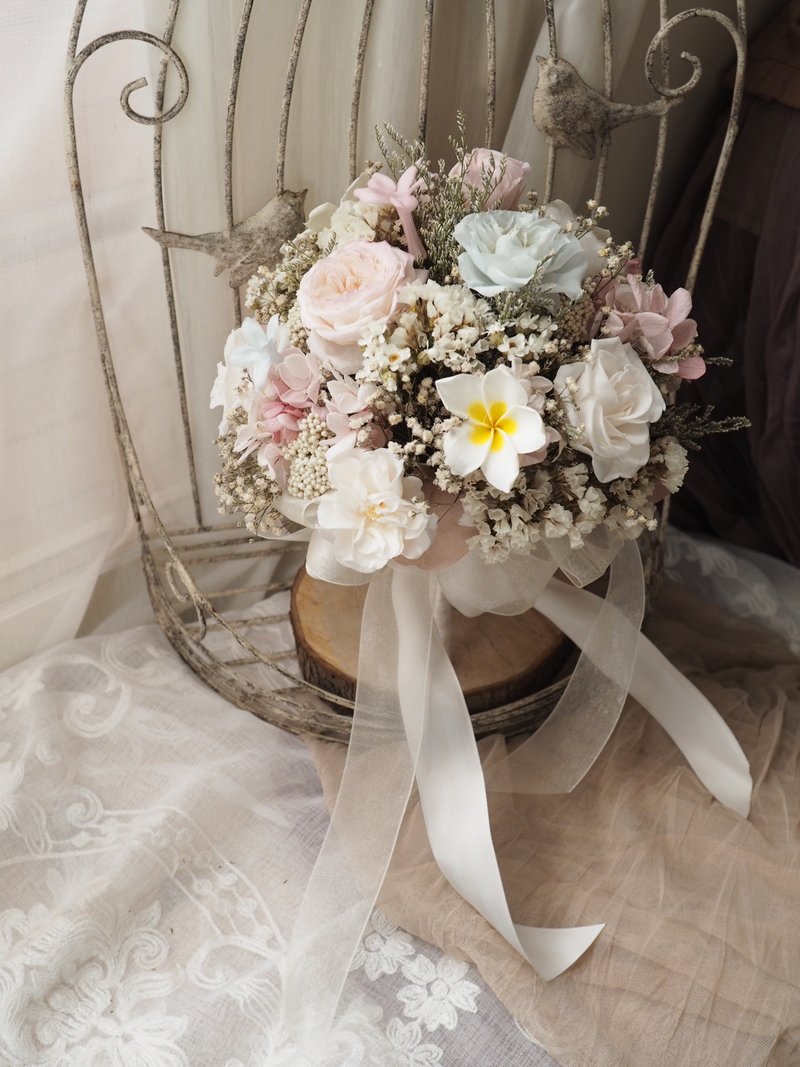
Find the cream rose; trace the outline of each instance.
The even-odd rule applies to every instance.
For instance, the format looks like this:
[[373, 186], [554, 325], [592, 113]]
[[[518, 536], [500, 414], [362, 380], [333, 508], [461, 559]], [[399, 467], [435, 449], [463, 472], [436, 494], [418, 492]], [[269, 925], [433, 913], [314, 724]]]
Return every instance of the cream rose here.
[[318, 528], [313, 536], [327, 541], [334, 556], [339, 563], [363, 573], [372, 573], [383, 568], [390, 559], [401, 556], [415, 560], [430, 547], [437, 519], [429, 511], [423, 494], [421, 481], [415, 477], [404, 477], [402, 461], [385, 448], [369, 451], [355, 448], [329, 459], [328, 467], [331, 489], [320, 499], [317, 514]]
[[658, 420], [665, 409], [665, 399], [631, 345], [622, 343], [617, 337], [592, 341], [588, 360], [562, 365], [555, 376], [555, 386], [564, 403], [567, 418], [573, 426], [582, 428], [582, 435], [572, 447], [592, 457], [593, 472], [602, 483], [619, 478], [632, 478], [650, 459], [650, 439], [649, 424]]
[[569, 299], [577, 299], [583, 291], [581, 284], [587, 273], [587, 258], [578, 240], [562, 232], [559, 224], [553, 220], [530, 213], [498, 210], [475, 213], [465, 216], [454, 228], [454, 236], [465, 251], [458, 257], [458, 265], [464, 282], [472, 289], [484, 296], [494, 296], [502, 292], [520, 290], [540, 270], [543, 290], [566, 295]]
[[412, 255], [387, 243], [356, 240], [346, 244], [315, 264], [303, 277], [298, 292], [301, 321], [309, 332], [309, 348], [322, 362], [346, 374], [353, 374], [360, 368], [362, 356], [358, 341], [364, 329], [377, 323], [385, 323], [395, 311], [398, 301], [398, 291], [416, 277]]

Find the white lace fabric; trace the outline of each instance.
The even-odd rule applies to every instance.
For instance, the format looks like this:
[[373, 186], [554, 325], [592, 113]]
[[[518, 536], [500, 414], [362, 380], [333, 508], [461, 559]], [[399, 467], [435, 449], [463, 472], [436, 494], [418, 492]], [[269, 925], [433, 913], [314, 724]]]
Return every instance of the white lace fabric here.
[[[281, 959], [301, 896], [328, 821], [318, 778], [305, 743], [224, 702], [184, 666], [155, 626], [67, 643], [0, 676], [0, 1065], [11, 1067], [301, 1067], [305, 1062], [278, 1025]], [[358, 950], [331, 1042], [327, 1067], [553, 1067], [554, 1062], [497, 1000], [475, 968], [398, 929], [381, 911], [375, 911]], [[789, 642], [797, 636], [796, 571], [726, 550], [675, 534], [670, 549], [671, 574], [744, 616], [781, 626]], [[275, 624], [274, 645], [285, 648], [287, 622]]]
[[[304, 1061], [277, 1025], [281, 956], [328, 818], [320, 786], [305, 744], [224, 701], [185, 668], [155, 625], [63, 645], [0, 676], [0, 1065], [14, 1067], [300, 1067]], [[466, 962], [455, 960], [403, 933], [376, 911], [359, 951], [330, 1047], [329, 1065], [420, 1067], [469, 1063], [475, 1049], [481, 1065], [552, 1062], [516, 1026]], [[275, 646], [286, 647], [286, 622], [275, 625]]]

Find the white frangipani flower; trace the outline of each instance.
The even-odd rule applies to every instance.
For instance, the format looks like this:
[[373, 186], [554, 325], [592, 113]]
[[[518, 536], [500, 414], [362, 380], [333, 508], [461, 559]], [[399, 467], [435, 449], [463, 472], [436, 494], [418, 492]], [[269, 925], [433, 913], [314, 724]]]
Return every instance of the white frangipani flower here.
[[291, 347], [287, 329], [280, 321], [278, 315], [273, 315], [265, 328], [256, 319], [249, 317], [244, 319], [240, 327], [231, 332], [225, 344], [225, 361], [227, 366], [247, 370], [256, 390], [262, 391], [266, 384], [270, 367], [281, 361], [285, 350]]
[[460, 374], [437, 381], [436, 386], [442, 401], [448, 410], [466, 420], [463, 424], [447, 432], [444, 438], [444, 453], [446, 462], [454, 474], [464, 476], [480, 468], [488, 483], [504, 492], [509, 492], [520, 470], [519, 455], [538, 451], [547, 444], [546, 429], [541, 415], [528, 405], [528, 393], [523, 385], [508, 368], [500, 366], [484, 375]]

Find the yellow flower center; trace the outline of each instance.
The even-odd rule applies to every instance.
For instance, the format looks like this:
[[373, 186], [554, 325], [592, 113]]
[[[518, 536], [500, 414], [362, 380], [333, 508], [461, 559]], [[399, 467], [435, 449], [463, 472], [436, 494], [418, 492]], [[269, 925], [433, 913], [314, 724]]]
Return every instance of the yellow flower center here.
[[511, 435], [517, 430], [517, 422], [509, 416], [509, 405], [503, 401], [495, 401], [488, 406], [481, 402], [476, 402], [469, 407], [468, 414], [473, 426], [471, 441], [474, 445], [483, 446], [488, 443], [491, 451], [500, 451], [504, 446], [503, 433]]
[[379, 520], [383, 515], [385, 506], [384, 502], [378, 502], [380, 503], [370, 505], [366, 510], [365, 514], [366, 518], [372, 521]]

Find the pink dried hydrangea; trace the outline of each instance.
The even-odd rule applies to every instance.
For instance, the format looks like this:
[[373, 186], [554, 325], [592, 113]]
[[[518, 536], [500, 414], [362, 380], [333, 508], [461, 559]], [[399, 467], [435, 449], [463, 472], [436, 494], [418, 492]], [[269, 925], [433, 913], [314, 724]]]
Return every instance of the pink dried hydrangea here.
[[632, 344], [642, 356], [651, 362], [654, 369], [686, 379], [697, 379], [705, 373], [705, 363], [701, 356], [693, 355], [681, 360], [675, 358], [697, 335], [697, 323], [689, 317], [692, 304], [689, 292], [680, 287], [668, 298], [660, 284], [648, 288], [639, 276], [629, 275], [617, 280], [603, 295], [605, 305], [610, 309], [603, 330], [604, 334]]
[[280, 447], [297, 438], [300, 423], [317, 407], [320, 385], [319, 364], [315, 358], [298, 350], [290, 350], [280, 362], [270, 368], [267, 381], [263, 391], [254, 390], [244, 405], [247, 413], [247, 422], [239, 427], [234, 449], [244, 458], [256, 451], [259, 464], [277, 472], [277, 460], [282, 456]]
[[328, 381], [327, 388], [331, 398], [325, 401], [326, 414], [325, 421], [332, 438], [329, 447], [329, 455], [334, 455], [356, 445], [358, 433], [356, 426], [365, 424], [372, 420], [373, 413], [369, 406], [377, 391], [375, 386], [357, 383], [352, 377], [338, 376]]

